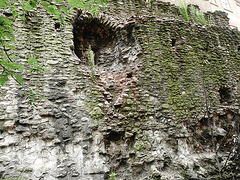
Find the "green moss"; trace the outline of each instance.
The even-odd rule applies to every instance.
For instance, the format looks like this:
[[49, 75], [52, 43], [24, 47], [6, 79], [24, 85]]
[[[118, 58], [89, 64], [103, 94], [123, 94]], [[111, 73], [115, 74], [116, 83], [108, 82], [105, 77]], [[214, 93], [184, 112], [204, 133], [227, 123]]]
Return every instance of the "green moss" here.
[[[202, 111], [205, 110], [205, 99], [203, 91], [207, 89], [207, 97], [213, 110], [219, 103], [219, 95], [218, 90], [222, 87], [227, 87], [231, 85], [230, 82], [237, 79], [237, 74], [239, 71], [240, 53], [236, 53], [234, 46], [236, 46], [238, 37], [229, 38], [229, 36], [235, 36], [234, 33], [230, 33], [224, 34], [222, 29], [211, 29], [215, 27], [208, 26], [208, 30], [202, 29], [193, 25], [179, 21], [172, 22], [170, 21], [163, 21], [155, 24], [155, 19], [150, 19], [141, 28], [141, 32], [136, 30], [136, 36], [141, 37], [138, 42], [142, 45], [143, 55], [142, 59], [144, 67], [144, 77], [141, 82], [147, 90], [151, 91], [158, 89], [163, 96], [167, 94], [169, 108], [175, 115], [177, 119], [182, 120], [193, 118]], [[145, 103], [146, 110], [150, 111], [154, 108]], [[172, 43], [170, 39], [175, 39], [176, 44]], [[165, 101], [161, 107], [165, 107], [166, 102]], [[218, 42], [219, 36], [221, 40]], [[166, 90], [162, 88], [166, 86]]]
[[92, 119], [96, 121], [97, 123], [102, 119], [104, 118], [104, 113], [101, 107], [102, 105], [100, 101], [101, 98], [99, 93], [96, 88], [92, 87], [91, 89], [90, 87], [90, 93], [87, 95], [89, 96], [89, 100], [86, 104], [87, 109]]
[[137, 151], [142, 151], [144, 148], [144, 142], [139, 140], [137, 141], [136, 141], [134, 145], [134, 149]]
[[133, 129], [132, 127], [132, 133], [137, 133], [135, 134], [139, 133], [138, 134], [142, 133], [142, 130], [138, 128], [134, 127]]
[[166, 109], [170, 108], [169, 107], [169, 104], [162, 104], [162, 107]]
[[99, 120], [103, 118], [104, 116], [104, 114], [100, 107], [94, 107], [90, 113], [91, 117], [96, 120]]
[[152, 180], [161, 180], [161, 176], [158, 174], [153, 174], [152, 176]]

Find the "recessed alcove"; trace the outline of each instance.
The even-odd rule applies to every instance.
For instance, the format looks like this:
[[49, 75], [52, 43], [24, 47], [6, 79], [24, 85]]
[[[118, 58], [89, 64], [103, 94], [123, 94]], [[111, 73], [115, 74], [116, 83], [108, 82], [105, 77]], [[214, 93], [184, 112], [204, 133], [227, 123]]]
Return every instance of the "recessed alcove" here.
[[110, 132], [107, 137], [107, 140], [110, 141], [118, 141], [123, 139], [124, 135], [124, 133], [122, 132], [110, 131]]
[[79, 20], [80, 19], [75, 20], [73, 27], [74, 41], [74, 49], [75, 53], [81, 60], [84, 64], [88, 64], [88, 50], [90, 46], [95, 55], [95, 65], [99, 65], [103, 62], [97, 60], [103, 51], [104, 50], [105, 55], [109, 53], [110, 54], [112, 53], [112, 49], [116, 46], [117, 39], [116, 37], [116, 33], [109, 27], [102, 23], [97, 19], [84, 18]]
[[89, 46], [94, 54], [94, 64], [96, 70], [112, 72], [125, 72], [130, 68], [129, 64], [136, 64], [138, 57], [140, 54], [140, 46], [136, 42], [134, 35], [133, 25], [125, 27], [119, 27], [112, 25], [113, 23], [105, 19], [105, 17], [98, 18], [98, 17], [93, 18], [92, 16], [82, 15], [82, 14], [75, 18], [73, 25], [74, 45], [74, 51], [77, 56], [81, 60], [82, 64], [89, 65]]

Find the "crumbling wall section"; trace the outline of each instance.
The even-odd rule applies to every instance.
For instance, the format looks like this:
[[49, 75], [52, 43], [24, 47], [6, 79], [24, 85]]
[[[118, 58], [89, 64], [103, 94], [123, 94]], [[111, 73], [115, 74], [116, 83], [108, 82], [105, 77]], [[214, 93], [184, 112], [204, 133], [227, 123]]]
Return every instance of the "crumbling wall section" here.
[[10, 81], [7, 87], [1, 87], [1, 93], [0, 178], [42, 179], [109, 179], [110, 173], [116, 173], [116, 179], [187, 179], [191, 177], [225, 179], [238, 178], [239, 170], [238, 162], [239, 128], [239, 100], [240, 32], [227, 27], [226, 14], [218, 12], [212, 15], [213, 24], [204, 26], [183, 20], [176, 6], [158, 1], [129, 1], [112, 1], [95, 17], [84, 11], [75, 15], [70, 15], [67, 19], [68, 23], [61, 28], [57, 19], [51, 18], [44, 12], [33, 12], [26, 22], [19, 18], [16, 22], [16, 48], [15, 52], [23, 62], [31, 56], [35, 56], [52, 69], [41, 74], [35, 74], [24, 78], [27, 86], [39, 87], [44, 93], [49, 102], [40, 101], [36, 110], [28, 105], [24, 95], [25, 89]]

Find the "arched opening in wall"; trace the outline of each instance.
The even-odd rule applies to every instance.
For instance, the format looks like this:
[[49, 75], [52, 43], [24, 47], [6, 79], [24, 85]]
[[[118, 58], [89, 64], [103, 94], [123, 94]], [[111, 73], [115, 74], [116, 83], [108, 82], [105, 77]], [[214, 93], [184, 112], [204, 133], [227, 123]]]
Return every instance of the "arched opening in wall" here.
[[73, 25], [74, 43], [74, 49], [75, 53], [81, 60], [84, 64], [88, 64], [89, 54], [89, 49], [90, 47], [94, 54], [94, 63], [95, 65], [99, 65], [107, 62], [103, 62], [100, 57], [103, 49], [105, 54], [110, 53], [108, 54], [113, 54], [112, 52], [112, 48], [116, 47], [117, 37], [116, 39], [116, 34], [111, 28], [106, 25], [102, 23], [96, 18], [80, 18], [76, 19]]

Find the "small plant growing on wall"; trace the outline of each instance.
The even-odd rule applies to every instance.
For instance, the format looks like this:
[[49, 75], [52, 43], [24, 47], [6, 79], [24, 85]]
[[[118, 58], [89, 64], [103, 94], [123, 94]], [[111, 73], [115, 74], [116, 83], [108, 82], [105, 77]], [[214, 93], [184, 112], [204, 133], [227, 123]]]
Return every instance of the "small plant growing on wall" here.
[[[203, 11], [201, 10], [197, 10], [192, 4], [190, 7], [190, 11], [194, 20], [197, 23], [201, 23], [199, 24], [205, 25], [207, 24], [207, 20], [206, 19]], [[190, 17], [189, 13], [188, 12], [188, 7], [185, 1], [186, 0], [179, 0], [179, 6], [180, 4], [179, 10], [181, 13], [185, 21], [189, 22], [191, 18]], [[210, 20], [209, 21], [210, 23]]]
[[197, 23], [201, 23], [202, 25], [206, 25], [207, 23], [206, 19], [205, 18], [204, 14], [202, 10], [197, 10], [192, 4], [190, 7], [190, 10], [193, 16], [194, 21]]
[[116, 175], [115, 173], [112, 173], [108, 176], [110, 177], [109, 180], [116, 180], [116, 177], [115, 179]]
[[88, 55], [88, 61], [90, 66], [92, 78], [95, 83], [96, 81], [96, 76], [94, 67], [95, 63], [94, 59], [95, 57], [95, 55], [91, 48], [91, 45], [89, 45], [88, 52], [87, 51]]
[[188, 12], [188, 8], [186, 3], [185, 0], [179, 0], [179, 6], [180, 4], [179, 10], [181, 13], [185, 21], [190, 21], [190, 18]]

